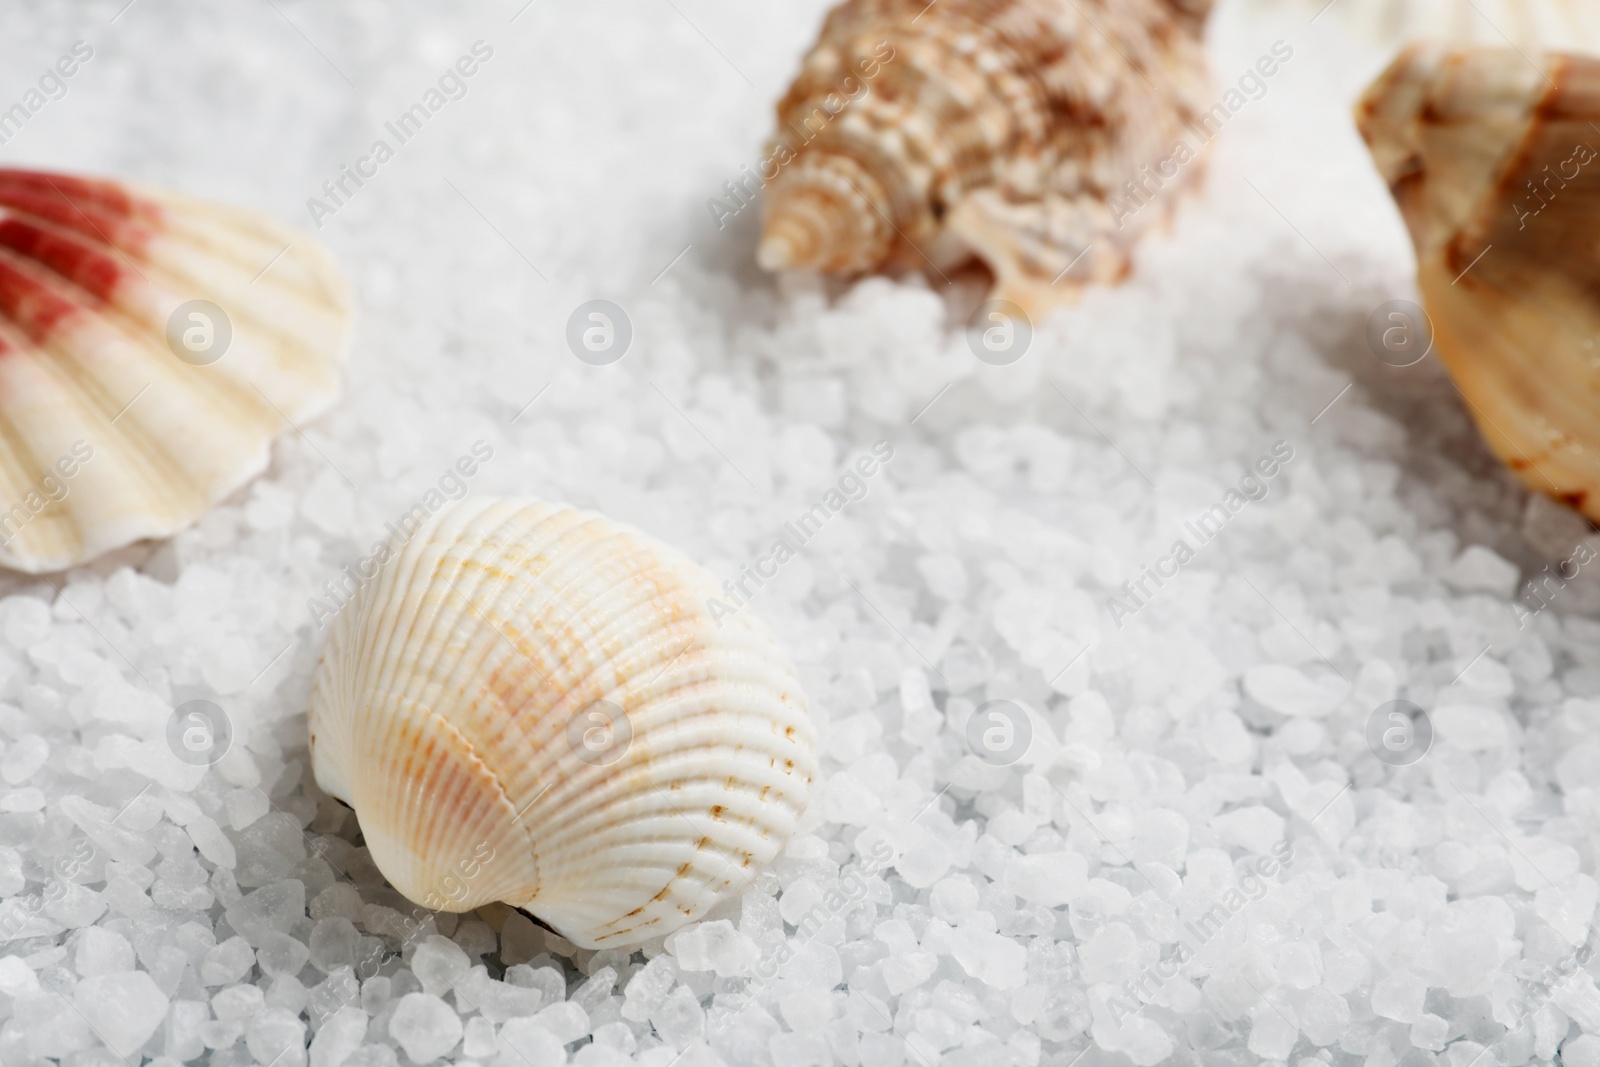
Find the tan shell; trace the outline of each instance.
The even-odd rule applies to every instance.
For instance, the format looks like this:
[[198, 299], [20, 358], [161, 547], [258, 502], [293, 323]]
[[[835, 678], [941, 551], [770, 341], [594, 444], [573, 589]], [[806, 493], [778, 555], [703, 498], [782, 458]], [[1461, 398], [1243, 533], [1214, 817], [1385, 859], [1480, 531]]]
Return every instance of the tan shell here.
[[[60, 569], [143, 538], [170, 536], [266, 467], [271, 441], [327, 407], [335, 398], [350, 335], [351, 307], [345, 283], [319, 243], [253, 212], [197, 201], [170, 192], [57, 174], [0, 169], [0, 565], [35, 573]], [[222, 309], [193, 318], [197, 298]]]
[[802, 692], [787, 660], [748, 609], [725, 615], [712, 601], [725, 597], [708, 574], [673, 550], [628, 527], [560, 505], [514, 500], [469, 500], [442, 510], [387, 561], [338, 617], [314, 679], [309, 708], [313, 770], [320, 788], [354, 807], [373, 860], [401, 894], [430, 908], [462, 912], [496, 900], [528, 909], [582, 948], [629, 946], [670, 932], [742, 889], [790, 836], [816, 773], [812, 733]]
[[1600, 59], [1536, 54], [1532, 64], [1514, 49], [1447, 50], [1419, 45], [1404, 51], [1357, 105], [1357, 120], [1378, 168], [1390, 186], [1416, 246], [1419, 284], [1439, 352], [1491, 447], [1527, 484], [1600, 520], [1600, 307], [1600, 72]]
[[831, 12], [795, 83], [778, 106], [778, 128], [762, 166], [766, 221], [757, 258], [765, 269], [808, 268], [843, 274], [912, 269], [943, 273], [976, 254], [995, 276], [995, 294], [1036, 315], [1072, 297], [1084, 283], [1117, 281], [1129, 271], [1131, 250], [1141, 235], [1163, 224], [1201, 169], [1192, 161], [1152, 190], [1149, 206], [1124, 215], [1113, 206], [1182, 140], [1199, 150], [1207, 138], [1189, 127], [1211, 103], [1200, 37], [1210, 0], [857, 0], [848, 0]]
[[[1503, 47], [1509, 42], [1519, 47], [1589, 51], [1600, 50], [1600, 4], [1593, 0], [1338, 0], [1329, 7], [1329, 0], [1293, 0], [1300, 11], [1320, 19], [1325, 9], [1329, 19], [1340, 19], [1360, 35], [1379, 44], [1427, 41], [1443, 44]], [[1266, 0], [1278, 5], [1282, 0]]]

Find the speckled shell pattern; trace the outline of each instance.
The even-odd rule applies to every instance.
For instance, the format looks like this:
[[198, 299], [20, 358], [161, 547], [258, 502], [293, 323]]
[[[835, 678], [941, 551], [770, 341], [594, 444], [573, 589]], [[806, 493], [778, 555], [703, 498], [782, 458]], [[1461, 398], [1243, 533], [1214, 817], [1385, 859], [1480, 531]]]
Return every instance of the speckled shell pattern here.
[[1210, 0], [904, 0], [849, 0], [831, 12], [795, 83], [780, 103], [769, 156], [782, 161], [786, 146], [796, 157], [779, 168], [765, 194], [765, 226], [759, 257], [767, 268], [806, 267], [843, 274], [920, 269], [936, 277], [975, 255], [989, 266], [998, 296], [1041, 311], [1069, 299], [1084, 283], [1116, 281], [1126, 274], [1139, 236], [1165, 223], [1203, 167], [1191, 163], [1135, 217], [1117, 219], [1108, 201], [1164, 157], [1195, 117], [1212, 102], [1200, 37]]
[[375, 863], [401, 894], [426, 906], [459, 913], [498, 900], [527, 910], [582, 948], [627, 947], [668, 933], [747, 887], [791, 835], [817, 770], [805, 697], [785, 656], [749, 610], [713, 615], [712, 600], [723, 596], [709, 574], [678, 552], [628, 526], [562, 505], [525, 500], [473, 499], [448, 507], [412, 537], [337, 618], [314, 680], [309, 712], [313, 769], [321, 789], [353, 806]]
[[1357, 107], [1357, 122], [1411, 232], [1418, 258], [1418, 282], [1435, 335], [1435, 345], [1490, 446], [1526, 483], [1600, 521], [1600, 130], [1600, 58], [1534, 52], [1532, 60], [1513, 48], [1449, 50], [1432, 45], [1407, 48], [1369, 89]]
[[[0, 169], [0, 565], [33, 573], [58, 570], [143, 538], [170, 536], [266, 467], [271, 440], [326, 408], [335, 399], [352, 329], [350, 299], [342, 277], [317, 242], [251, 212], [112, 181]], [[210, 300], [229, 321], [224, 335], [211, 314], [210, 348], [180, 358], [169, 339], [169, 323], [178, 311], [182, 329], [199, 322], [180, 313], [191, 300]]]

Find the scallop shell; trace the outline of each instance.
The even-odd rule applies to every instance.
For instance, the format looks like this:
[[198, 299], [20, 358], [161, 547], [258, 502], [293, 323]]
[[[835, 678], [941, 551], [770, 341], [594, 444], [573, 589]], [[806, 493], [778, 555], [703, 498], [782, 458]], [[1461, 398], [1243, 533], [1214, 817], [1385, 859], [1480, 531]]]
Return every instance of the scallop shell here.
[[1358, 123], [1380, 173], [1387, 179], [1416, 246], [1419, 284], [1434, 333], [1434, 344], [1491, 447], [1528, 485], [1600, 519], [1600, 289], [1600, 59], [1536, 53], [1532, 62], [1511, 48], [1450, 51], [1427, 45], [1405, 50], [1366, 93], [1357, 108]]
[[817, 769], [805, 699], [786, 659], [748, 610], [725, 615], [714, 579], [683, 556], [632, 528], [561, 505], [519, 500], [471, 500], [447, 507], [398, 548], [337, 619], [313, 683], [309, 711], [313, 770], [320, 788], [355, 808], [372, 859], [397, 890], [413, 901], [440, 910], [465, 911], [495, 900], [528, 909], [581, 948], [622, 947], [667, 934], [743, 888], [792, 833]]
[[1301, 10], [1318, 19], [1325, 10], [1368, 40], [1387, 45], [1425, 40], [1443, 44], [1503, 47], [1509, 41], [1519, 47], [1600, 51], [1600, 6], [1593, 0], [1334, 0], [1294, 0]]
[[[0, 564], [32, 573], [57, 570], [143, 538], [168, 536], [265, 468], [272, 440], [333, 402], [350, 332], [351, 307], [344, 282], [319, 244], [255, 213], [118, 182], [0, 169]], [[223, 312], [192, 304], [205, 299]]]
[[976, 255], [995, 277], [995, 295], [1036, 314], [1071, 298], [1085, 283], [1117, 281], [1127, 273], [1136, 240], [1163, 224], [1202, 168], [1190, 162], [1169, 179], [1146, 185], [1151, 205], [1127, 212], [1118, 208], [1179, 141], [1204, 145], [1188, 127], [1211, 102], [1201, 41], [1208, 0], [849, 0], [831, 12], [799, 76], [777, 108], [778, 130], [761, 167], [766, 217], [757, 259], [765, 269], [810, 268], [842, 274], [919, 269], [941, 274]]

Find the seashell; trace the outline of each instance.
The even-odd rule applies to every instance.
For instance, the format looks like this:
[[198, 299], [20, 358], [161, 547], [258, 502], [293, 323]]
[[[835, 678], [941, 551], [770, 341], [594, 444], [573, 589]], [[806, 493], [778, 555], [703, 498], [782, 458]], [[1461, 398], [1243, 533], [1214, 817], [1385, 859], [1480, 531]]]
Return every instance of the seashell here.
[[1504, 47], [1509, 41], [1518, 47], [1588, 51], [1600, 50], [1600, 7], [1592, 0], [1335, 0], [1296, 0], [1298, 7], [1312, 17], [1320, 17], [1323, 10], [1344, 21], [1356, 34], [1378, 44], [1391, 45], [1423, 40], [1442, 44]]
[[1600, 217], [1600, 58], [1535, 53], [1532, 62], [1514, 49], [1447, 50], [1416, 45], [1404, 51], [1367, 91], [1357, 107], [1357, 122], [1380, 172], [1388, 182], [1412, 236], [1418, 260], [1418, 281], [1439, 353], [1492, 449], [1528, 484], [1600, 521], [1600, 330], [1600, 262], [1595, 253]]
[[1163, 224], [1202, 168], [1189, 163], [1153, 194], [1151, 209], [1124, 213], [1112, 202], [1149, 180], [1143, 170], [1166, 158], [1210, 100], [1201, 37], [1209, 0], [848, 0], [830, 13], [801, 73], [777, 108], [778, 127], [759, 175], [767, 192], [758, 261], [765, 269], [807, 268], [842, 274], [921, 269], [941, 274], [976, 256], [995, 278], [995, 295], [1040, 315], [1090, 282], [1115, 282], [1127, 274], [1136, 240]]
[[350, 332], [351, 304], [343, 280], [320, 245], [255, 213], [118, 182], [8, 169], [0, 175], [0, 564], [31, 573], [54, 571], [140, 539], [171, 535], [265, 468], [271, 440], [327, 407], [335, 397]]
[[560, 504], [475, 498], [444, 509], [398, 549], [337, 619], [313, 681], [309, 706], [312, 764], [319, 787], [354, 807], [374, 862], [399, 892], [428, 908], [460, 912], [497, 900], [531, 911], [581, 948], [628, 946], [668, 933], [744, 887], [791, 835], [816, 772], [812, 727], [795, 673], [762, 626], [745, 611], [727, 615], [711, 602], [724, 595], [708, 574], [675, 551], [631, 528]]

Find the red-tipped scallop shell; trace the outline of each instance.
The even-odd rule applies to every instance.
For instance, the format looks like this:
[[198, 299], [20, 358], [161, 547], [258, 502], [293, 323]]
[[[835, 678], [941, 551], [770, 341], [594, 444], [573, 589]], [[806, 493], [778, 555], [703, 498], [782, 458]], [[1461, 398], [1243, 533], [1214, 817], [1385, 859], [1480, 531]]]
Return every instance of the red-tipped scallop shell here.
[[59, 569], [143, 538], [169, 536], [266, 467], [271, 440], [327, 407], [336, 396], [352, 320], [345, 282], [318, 243], [253, 212], [117, 182], [30, 171], [0, 170], [0, 565], [35, 573]]

